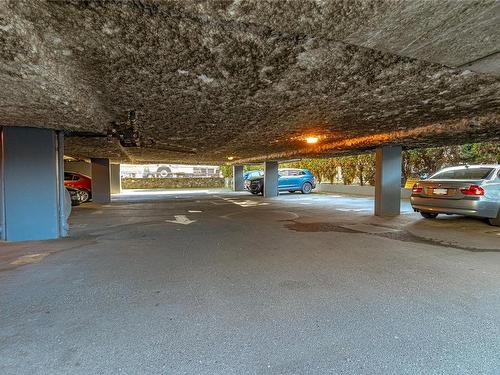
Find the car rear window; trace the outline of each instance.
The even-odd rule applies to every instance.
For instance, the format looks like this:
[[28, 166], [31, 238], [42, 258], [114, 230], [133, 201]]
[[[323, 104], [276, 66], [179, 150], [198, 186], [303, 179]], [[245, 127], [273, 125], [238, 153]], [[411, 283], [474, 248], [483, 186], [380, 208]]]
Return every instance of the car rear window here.
[[431, 179], [446, 179], [469, 180], [486, 179], [490, 174], [493, 170], [493, 168], [465, 168], [459, 169], [450, 170], [439, 172], [432, 176]]

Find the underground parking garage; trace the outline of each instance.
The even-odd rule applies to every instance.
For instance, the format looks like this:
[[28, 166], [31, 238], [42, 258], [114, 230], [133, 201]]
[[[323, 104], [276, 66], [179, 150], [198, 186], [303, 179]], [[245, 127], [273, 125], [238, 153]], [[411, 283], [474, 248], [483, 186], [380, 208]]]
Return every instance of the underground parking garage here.
[[[1, 137], [1, 254], [7, 261], [2, 273], [1, 368], [4, 373], [374, 373], [494, 373], [498, 366], [498, 265], [498, 231], [469, 219], [417, 222], [400, 194], [401, 150], [500, 139], [500, 105], [498, 7], [497, 2], [397, 2], [355, 3], [334, 0], [321, 2], [194, 2], [6, 1], [1, 6], [0, 115]], [[376, 180], [374, 201], [325, 196], [278, 195], [278, 166], [281, 161], [369, 152], [376, 152]], [[232, 164], [235, 191], [120, 194], [119, 164], [164, 163]], [[68, 220], [64, 192], [64, 157], [86, 161], [92, 180], [92, 204], [75, 208]], [[252, 197], [242, 190], [242, 165], [263, 163], [265, 197]]]

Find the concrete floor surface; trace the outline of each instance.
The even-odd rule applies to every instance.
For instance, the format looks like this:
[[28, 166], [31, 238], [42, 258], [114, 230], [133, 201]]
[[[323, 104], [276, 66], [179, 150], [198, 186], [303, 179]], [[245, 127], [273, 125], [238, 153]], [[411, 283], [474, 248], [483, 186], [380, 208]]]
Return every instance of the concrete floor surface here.
[[0, 374], [421, 374], [500, 374], [500, 230], [480, 220], [452, 217], [429, 221], [412, 212], [407, 202], [403, 202], [403, 214], [396, 218], [372, 217], [372, 199], [320, 194], [285, 194], [273, 199], [223, 191], [188, 190], [171, 192], [125, 192], [108, 205], [87, 204], [76, 208], [71, 217], [71, 237], [63, 240], [0, 244]]

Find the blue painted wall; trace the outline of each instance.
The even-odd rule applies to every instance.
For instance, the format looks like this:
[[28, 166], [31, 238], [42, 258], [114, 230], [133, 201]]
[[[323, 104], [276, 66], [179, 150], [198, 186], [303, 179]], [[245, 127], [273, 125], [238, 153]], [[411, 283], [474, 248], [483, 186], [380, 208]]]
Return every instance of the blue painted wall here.
[[3, 171], [2, 171], [4, 222], [5, 233], [2, 234], [2, 238], [11, 241], [51, 239], [60, 237], [61, 233], [60, 218], [60, 192], [58, 142], [57, 133], [52, 130], [31, 128], [5, 127], [2, 130], [3, 154]]

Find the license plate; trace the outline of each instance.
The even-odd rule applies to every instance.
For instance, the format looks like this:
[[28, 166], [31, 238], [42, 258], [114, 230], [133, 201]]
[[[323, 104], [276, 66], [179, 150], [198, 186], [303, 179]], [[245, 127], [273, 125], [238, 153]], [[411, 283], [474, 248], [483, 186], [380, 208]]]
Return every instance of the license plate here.
[[448, 189], [439, 188], [435, 188], [434, 190], [433, 188], [433, 194], [438, 195], [447, 195], [448, 191]]

